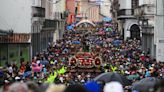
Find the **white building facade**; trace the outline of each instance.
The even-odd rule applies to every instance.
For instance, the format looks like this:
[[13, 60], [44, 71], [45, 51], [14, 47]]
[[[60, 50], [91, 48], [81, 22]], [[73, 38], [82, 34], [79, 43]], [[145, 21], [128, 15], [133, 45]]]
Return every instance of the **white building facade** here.
[[154, 36], [156, 48], [156, 58], [158, 62], [164, 62], [164, 0], [156, 0], [156, 9], [155, 24], [156, 24], [155, 27], [155, 34], [154, 32], [155, 35]]
[[118, 31], [120, 31], [123, 38], [125, 40], [128, 38], [135, 38], [140, 39], [141, 35], [140, 29], [138, 25], [138, 22], [134, 15], [134, 8], [138, 5], [137, 1], [138, 2], [137, 0], [118, 0], [119, 5], [119, 9], [117, 13], [118, 27]]
[[[50, 42], [51, 42], [55, 41], [61, 37], [64, 30], [64, 26], [65, 24], [63, 20], [64, 16], [65, 4], [65, 0], [60, 0], [61, 1], [55, 4], [54, 2], [59, 1], [59, 0], [1, 0], [0, 3], [0, 54], [0, 62], [1, 60], [0, 65], [3, 65], [6, 61], [11, 62], [9, 61], [19, 62], [22, 57], [26, 61], [30, 61], [31, 57], [42, 51], [47, 49], [49, 41]], [[3, 36], [1, 32], [6, 33], [3, 31], [7, 31], [11, 30], [12, 29], [14, 33], [10, 36], [11, 35]], [[63, 13], [57, 13], [57, 16], [55, 11]], [[54, 6], [56, 7], [54, 12]]]
[[78, 22], [84, 19], [86, 19], [93, 22], [99, 22], [103, 19], [100, 18], [100, 3], [96, 1], [99, 1], [97, 0], [75, 0], [76, 5], [75, 3], [76, 10], [75, 8], [75, 10], [77, 14], [76, 15], [76, 22]]
[[111, 0], [102, 0], [102, 2], [100, 2], [100, 13], [105, 16], [108, 17], [112, 18], [110, 17], [112, 17], [110, 10], [111, 10]]
[[54, 43], [57, 39], [62, 38], [63, 33], [64, 33], [66, 21], [65, 16], [66, 18], [66, 0], [52, 0], [53, 2], [53, 17], [52, 18], [58, 21], [57, 26], [58, 27], [54, 34], [54, 41], [53, 39]]
[[138, 19], [141, 30], [141, 34], [142, 36], [141, 40], [142, 44], [142, 50], [144, 51], [148, 51], [153, 59], [154, 57], [155, 59], [156, 50], [155, 52], [154, 37], [154, 33], [155, 19], [156, 7], [156, 3], [155, 1], [157, 0], [139, 0], [139, 4], [138, 8], [137, 8], [134, 10], [136, 18]]

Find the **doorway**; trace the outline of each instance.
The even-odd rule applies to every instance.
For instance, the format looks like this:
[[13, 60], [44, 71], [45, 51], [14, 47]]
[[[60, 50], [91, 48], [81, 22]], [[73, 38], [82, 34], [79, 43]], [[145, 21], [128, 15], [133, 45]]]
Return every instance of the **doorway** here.
[[130, 28], [130, 34], [131, 34], [130, 38], [132, 39], [136, 38], [136, 39], [140, 40], [141, 36], [140, 38], [140, 29], [138, 25], [137, 24], [133, 24]]

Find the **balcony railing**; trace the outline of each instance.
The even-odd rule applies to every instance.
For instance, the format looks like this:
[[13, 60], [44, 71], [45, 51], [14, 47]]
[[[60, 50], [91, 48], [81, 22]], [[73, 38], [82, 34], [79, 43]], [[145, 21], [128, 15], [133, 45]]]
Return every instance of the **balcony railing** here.
[[33, 13], [33, 17], [45, 17], [45, 8], [39, 7], [32, 7]]
[[119, 10], [117, 13], [117, 16], [130, 16], [134, 14], [134, 10], [132, 9], [121, 9], [123, 10]]
[[57, 27], [57, 22], [59, 21], [51, 20], [46, 19], [44, 23], [43, 28], [52, 28], [56, 29]]

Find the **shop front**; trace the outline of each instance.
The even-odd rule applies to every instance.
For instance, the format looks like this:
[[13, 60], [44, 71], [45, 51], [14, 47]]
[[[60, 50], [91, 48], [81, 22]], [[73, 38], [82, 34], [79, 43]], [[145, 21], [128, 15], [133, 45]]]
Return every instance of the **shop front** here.
[[29, 42], [28, 42], [30, 38], [31, 37], [27, 34], [14, 34], [13, 36], [9, 36], [3, 37], [5, 36], [0, 36], [0, 66], [4, 66], [6, 62], [7, 63], [16, 63], [17, 65], [21, 64], [19, 63], [21, 58], [23, 58], [25, 61], [29, 61], [30, 60], [31, 52], [31, 46]]

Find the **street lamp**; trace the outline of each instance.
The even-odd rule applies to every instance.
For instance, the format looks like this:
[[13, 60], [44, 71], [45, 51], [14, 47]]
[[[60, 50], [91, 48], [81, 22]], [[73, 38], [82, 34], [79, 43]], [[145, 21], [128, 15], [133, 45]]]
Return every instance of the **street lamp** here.
[[143, 27], [141, 28], [148, 27], [149, 23], [148, 25], [148, 19], [147, 19], [144, 17], [139, 17], [139, 18], [138, 22], [139, 26]]

